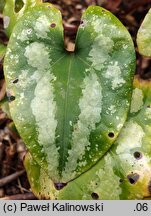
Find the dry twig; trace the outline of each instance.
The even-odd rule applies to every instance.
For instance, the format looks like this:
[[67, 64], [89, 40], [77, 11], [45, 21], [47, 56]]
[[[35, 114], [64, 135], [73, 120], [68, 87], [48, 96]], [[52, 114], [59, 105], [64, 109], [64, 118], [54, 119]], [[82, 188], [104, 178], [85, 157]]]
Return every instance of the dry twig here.
[[29, 192], [30, 193], [19, 194], [8, 196], [6, 196], [2, 198], [0, 198], [0, 200], [37, 200], [37, 199], [33, 193]]
[[16, 179], [21, 175], [26, 172], [24, 171], [26, 170], [21, 170], [23, 171], [18, 171], [12, 174], [1, 179], [0, 180], [0, 187], [2, 187], [7, 184]]

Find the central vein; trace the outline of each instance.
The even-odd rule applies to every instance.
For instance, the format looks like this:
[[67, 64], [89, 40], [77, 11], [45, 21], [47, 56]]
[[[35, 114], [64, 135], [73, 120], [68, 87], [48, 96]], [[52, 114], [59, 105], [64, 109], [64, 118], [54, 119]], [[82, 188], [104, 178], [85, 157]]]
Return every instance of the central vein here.
[[62, 147], [60, 153], [60, 174], [65, 165], [66, 159], [67, 158], [65, 158], [68, 147], [68, 143], [67, 145], [66, 141], [69, 135], [70, 134], [66, 134], [71, 132], [67, 129], [69, 126], [69, 121], [70, 121], [68, 113], [69, 109], [69, 104], [68, 106], [69, 100], [70, 85], [71, 69], [71, 68], [73, 56], [70, 56], [69, 65], [67, 80], [67, 82], [65, 92], [64, 109], [63, 118], [63, 122], [62, 129], [63, 127], [62, 134]]

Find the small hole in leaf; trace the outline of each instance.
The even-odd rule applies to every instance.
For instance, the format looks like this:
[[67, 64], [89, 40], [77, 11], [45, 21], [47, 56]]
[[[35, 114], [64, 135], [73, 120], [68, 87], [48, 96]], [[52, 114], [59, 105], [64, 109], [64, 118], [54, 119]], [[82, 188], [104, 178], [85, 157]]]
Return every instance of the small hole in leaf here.
[[53, 22], [50, 26], [51, 28], [55, 28], [56, 26], [55, 22], [54, 24]]
[[102, 11], [104, 14], [106, 12], [103, 8]]
[[133, 154], [136, 159], [138, 160], [142, 158], [142, 153], [140, 152], [136, 152], [138, 151], [134, 152], [134, 154]]
[[15, 100], [15, 96], [10, 96], [9, 99], [10, 102]]
[[122, 183], [125, 181], [122, 179], [120, 179], [119, 182]]
[[130, 184], [134, 184], [138, 181], [139, 177], [140, 176], [136, 173], [133, 173], [127, 176], [127, 177]]
[[15, 12], [17, 13], [23, 8], [24, 4], [23, 0], [15, 0]]
[[99, 199], [99, 197], [97, 193], [93, 192], [91, 195], [91, 197], [95, 200]]
[[83, 25], [84, 23], [83, 19], [82, 21], [81, 19], [80, 24]]
[[114, 133], [113, 132], [109, 132], [108, 135], [108, 137], [113, 138], [114, 138]]
[[83, 29], [85, 27], [86, 23], [85, 21], [81, 20], [80, 23], [80, 25]]
[[27, 34], [31, 34], [32, 30], [30, 27], [28, 30], [27, 28]]
[[51, 9], [51, 6], [49, 5], [46, 7], [49, 9]]
[[58, 190], [60, 190], [68, 184], [66, 183], [54, 183], [55, 188]]
[[19, 79], [18, 78], [14, 80], [13, 79], [13, 84], [14, 84], [18, 83]]
[[11, 102], [15, 100], [15, 96], [11, 95], [8, 91], [6, 94], [8, 99], [8, 102]]

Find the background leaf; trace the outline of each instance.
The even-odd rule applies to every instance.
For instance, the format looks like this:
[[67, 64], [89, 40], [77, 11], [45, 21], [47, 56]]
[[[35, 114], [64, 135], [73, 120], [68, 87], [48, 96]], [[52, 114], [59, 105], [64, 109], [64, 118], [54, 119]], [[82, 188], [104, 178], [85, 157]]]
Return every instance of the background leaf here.
[[3, 113], [4, 111], [7, 115], [11, 120], [11, 117], [10, 113], [8, 100], [6, 96], [0, 101], [0, 107], [3, 111]]
[[137, 36], [137, 43], [140, 54], [144, 55], [145, 56], [151, 57], [151, 21], [150, 23], [151, 17], [151, 8], [146, 15], [138, 31]]
[[6, 50], [6, 46], [0, 43], [0, 63], [4, 57]]
[[45, 172], [44, 169], [40, 168], [40, 167], [33, 159], [30, 153], [28, 152], [25, 157], [24, 164], [26, 168], [28, 171], [28, 178], [30, 182], [30, 187], [31, 185], [32, 190], [35, 195], [36, 196], [41, 199], [53, 200], [57, 199], [57, 196], [58, 192], [54, 186], [53, 182], [52, 181], [49, 177]]
[[6, 1], [2, 0], [0, 2], [0, 12], [2, 12], [4, 7], [5, 2]]

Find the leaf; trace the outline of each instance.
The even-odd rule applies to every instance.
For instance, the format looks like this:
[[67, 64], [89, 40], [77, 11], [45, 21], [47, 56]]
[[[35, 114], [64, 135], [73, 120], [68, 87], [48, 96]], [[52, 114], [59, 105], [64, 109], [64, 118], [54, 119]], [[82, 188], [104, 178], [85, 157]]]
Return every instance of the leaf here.
[[[150, 161], [151, 153], [151, 92], [151, 82], [142, 80], [135, 77], [132, 101], [131, 111], [127, 120], [116, 142], [109, 151], [96, 165], [76, 179], [70, 182], [61, 190], [55, 190], [51, 180], [46, 173], [43, 173], [43, 169], [35, 163], [33, 168], [33, 160], [30, 156], [30, 162], [27, 155], [25, 165], [30, 183], [32, 178], [34, 179], [31, 186], [33, 191], [39, 199], [47, 195], [47, 193], [51, 193], [49, 198], [63, 200], [79, 200], [84, 199], [88, 200], [93, 199], [113, 200], [126, 199], [145, 199], [151, 195], [151, 165]], [[46, 191], [42, 190], [44, 184], [46, 189]], [[36, 175], [34, 174], [36, 169]]]
[[[92, 199], [92, 194], [97, 194], [100, 199], [142, 199], [146, 197], [150, 196], [151, 177], [150, 168], [151, 170], [150, 159], [151, 149], [150, 145], [151, 133], [151, 82], [135, 79], [133, 92], [131, 112], [128, 119], [117, 140], [115, 144], [106, 156], [102, 160], [98, 162], [96, 166], [86, 173], [82, 175], [73, 182], [73, 185], [81, 189], [79, 193], [78, 199]], [[75, 198], [74, 191], [72, 191], [72, 181], [68, 186], [61, 191], [58, 199], [66, 199], [69, 195], [70, 191], [70, 197]]]
[[4, 6], [5, 3], [4, 0], [1, 0], [0, 3], [0, 13], [2, 13]]
[[7, 98], [8, 97], [4, 97], [1, 101], [0, 99], [0, 107], [3, 111], [4, 112], [7, 114], [8, 118], [12, 119], [11, 118], [11, 113], [10, 115], [9, 104]]
[[[118, 200], [121, 199], [142, 199], [150, 196], [151, 192], [151, 166], [150, 161], [151, 147], [150, 148], [151, 133], [151, 83], [147, 81], [144, 81], [136, 79], [134, 83], [134, 88], [133, 92], [131, 112], [128, 119], [121, 132], [115, 144], [107, 154], [92, 168], [89, 171], [82, 175], [74, 181], [69, 183], [59, 194], [58, 199], [69, 199], [71, 196], [71, 199], [91, 199], [97, 195], [98, 199]], [[78, 196], [75, 192], [78, 187]]]
[[132, 81], [135, 68], [135, 53], [131, 37], [126, 29], [115, 16], [102, 8], [92, 6], [87, 9], [84, 14], [77, 35], [75, 53], [67, 52], [64, 48], [62, 19], [60, 12], [51, 5], [47, 4], [41, 4], [28, 11], [18, 22], [14, 28], [7, 50], [4, 67], [7, 87], [11, 101], [10, 106], [11, 115], [20, 134], [27, 146], [33, 157], [38, 163], [48, 174], [54, 182], [67, 182], [75, 178], [95, 164], [108, 150], [116, 139], [126, 119], [129, 108], [132, 88]]
[[57, 198], [58, 191], [56, 190], [52, 181], [45, 172], [43, 168], [40, 168], [40, 167], [33, 159], [30, 153], [28, 152], [25, 157], [24, 162], [24, 164], [26, 168], [27, 173], [31, 188], [35, 195], [36, 196], [41, 199], [54, 200]]
[[[6, 112], [7, 117], [10, 119], [11, 119], [11, 115], [10, 112], [8, 99], [6, 95], [6, 87], [4, 79], [1, 79], [0, 82], [1, 87], [0, 92], [0, 107], [5, 114]], [[8, 126], [11, 128], [15, 128], [14, 122], [13, 124], [13, 122], [7, 125]], [[12, 124], [14, 125], [13, 127], [9, 125]], [[13, 130], [16, 131], [15, 129]]]
[[6, 46], [0, 43], [0, 63], [4, 57], [6, 50]]
[[140, 54], [144, 55], [145, 56], [151, 57], [151, 21], [150, 23], [151, 17], [151, 8], [146, 15], [138, 31], [137, 36], [137, 43]]
[[[4, 26], [5, 31], [8, 37], [10, 37], [11, 34], [14, 27], [17, 22], [23, 15], [28, 9], [42, 2], [42, 0], [5, 0], [5, 4], [3, 12], [3, 16]], [[16, 11], [15, 9], [17, 9], [17, 13]]]

